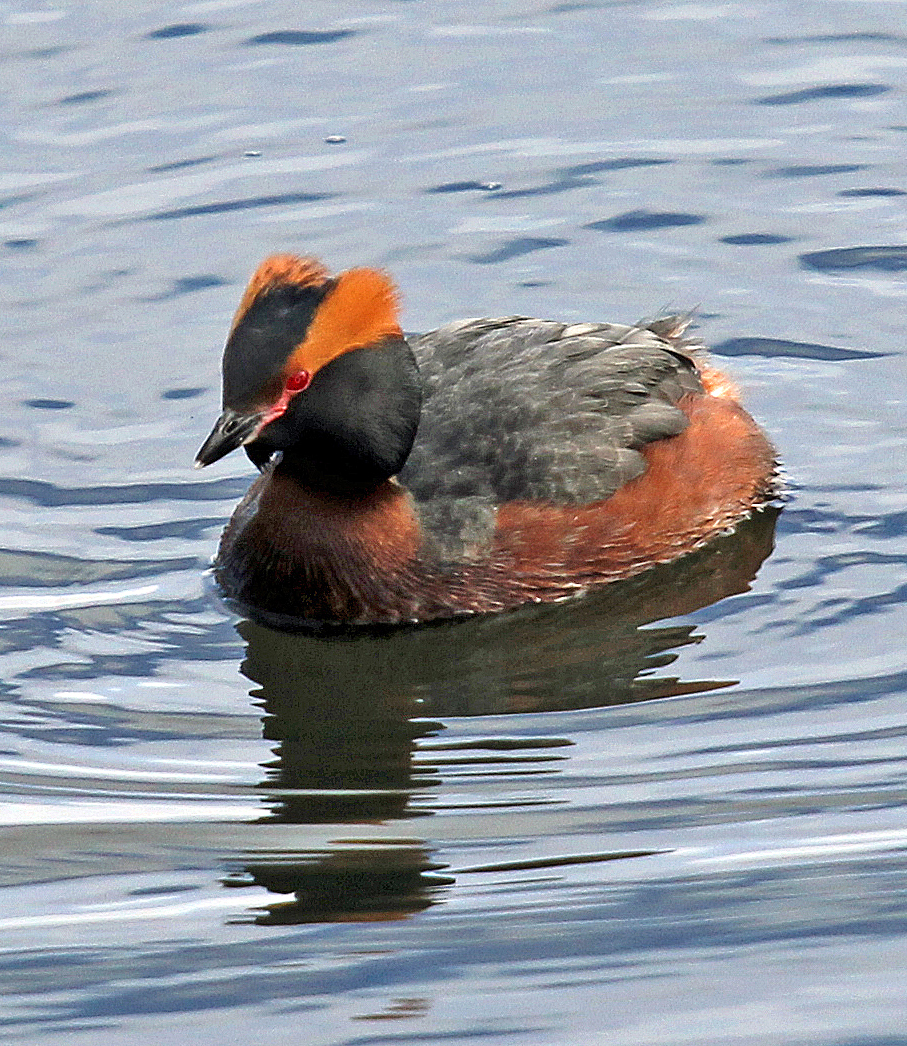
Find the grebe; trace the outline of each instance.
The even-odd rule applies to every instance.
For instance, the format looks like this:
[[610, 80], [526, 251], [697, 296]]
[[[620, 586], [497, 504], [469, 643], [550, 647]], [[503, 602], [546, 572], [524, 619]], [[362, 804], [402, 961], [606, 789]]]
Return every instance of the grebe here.
[[223, 356], [223, 412], [197, 455], [197, 467], [210, 464], [241, 445], [261, 472], [224, 531], [214, 569], [225, 595], [266, 614], [318, 622], [369, 624], [412, 622], [513, 608], [523, 603], [558, 600], [670, 560], [725, 532], [774, 498], [777, 455], [767, 437], [737, 401], [733, 384], [699, 357], [700, 344], [684, 338], [688, 317], [671, 317], [637, 326], [603, 323], [562, 323], [514, 316], [456, 322], [406, 342], [399, 324], [397, 292], [386, 273], [362, 267], [333, 276], [315, 259], [277, 254], [256, 270], [236, 313]]

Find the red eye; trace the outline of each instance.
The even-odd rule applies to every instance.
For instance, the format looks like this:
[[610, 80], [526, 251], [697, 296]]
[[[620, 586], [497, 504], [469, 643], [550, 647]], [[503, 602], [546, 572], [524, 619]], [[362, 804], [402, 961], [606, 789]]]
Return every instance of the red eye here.
[[305, 370], [300, 370], [288, 376], [285, 383], [286, 390], [290, 392], [298, 392], [307, 388], [311, 380], [311, 376], [309, 372]]

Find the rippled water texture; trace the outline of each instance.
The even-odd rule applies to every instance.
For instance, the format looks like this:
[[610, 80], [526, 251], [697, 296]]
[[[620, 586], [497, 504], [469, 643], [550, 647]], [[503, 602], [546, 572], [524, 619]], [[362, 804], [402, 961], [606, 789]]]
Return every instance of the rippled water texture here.
[[[136, 3], [35, 3], [0, 7], [3, 119], [0, 123], [0, 373], [4, 405], [0, 437], [0, 964], [5, 991], [0, 1042], [78, 1046], [466, 1043], [524, 1046], [893, 1046], [907, 1042], [907, 796], [905, 309], [907, 298], [907, 3], [823, 0], [801, 3], [591, 2]], [[570, 605], [389, 634], [283, 635], [239, 619], [218, 601], [206, 571], [223, 523], [252, 476], [239, 454], [197, 474], [190, 461], [219, 409], [218, 353], [247, 276], [264, 254], [283, 250], [318, 253], [333, 268], [373, 263], [396, 274], [410, 331], [466, 316], [521, 313], [570, 320], [629, 320], [698, 305], [699, 329], [781, 449], [790, 481], [790, 501], [688, 559]]]

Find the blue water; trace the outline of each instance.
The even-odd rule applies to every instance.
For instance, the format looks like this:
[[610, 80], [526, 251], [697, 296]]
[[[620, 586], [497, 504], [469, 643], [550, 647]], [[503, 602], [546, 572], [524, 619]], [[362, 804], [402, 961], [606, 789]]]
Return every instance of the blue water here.
[[[0, 296], [0, 686], [0, 1041], [75, 1046], [247, 1042], [322, 1046], [486, 1042], [503, 1046], [893, 1046], [907, 1042], [907, 928], [901, 898], [907, 885], [907, 482], [905, 90], [907, 4], [896, 2], [611, 3], [445, 2], [132, 4], [7, 3], [0, 8]], [[388, 635], [286, 636], [243, 621], [218, 600], [207, 569], [223, 524], [252, 477], [238, 454], [199, 474], [189, 466], [219, 409], [218, 358], [248, 274], [273, 251], [315, 253], [335, 270], [362, 263], [388, 268], [402, 289], [405, 327], [416, 332], [462, 316], [514, 314], [623, 322], [698, 305], [698, 328], [781, 450], [790, 489], [787, 503], [694, 557], [573, 604]]]

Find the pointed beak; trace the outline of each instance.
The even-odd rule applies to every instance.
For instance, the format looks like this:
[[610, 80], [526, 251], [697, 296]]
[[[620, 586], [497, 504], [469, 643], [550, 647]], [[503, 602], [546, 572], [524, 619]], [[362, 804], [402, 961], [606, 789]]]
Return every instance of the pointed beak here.
[[243, 414], [226, 408], [217, 421], [212, 431], [198, 452], [195, 461], [195, 467], [200, 468], [211, 464], [254, 438], [262, 425], [263, 413]]

